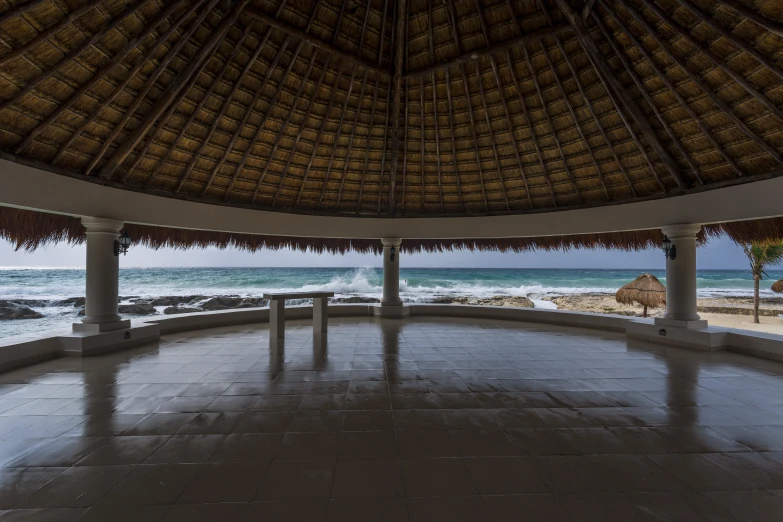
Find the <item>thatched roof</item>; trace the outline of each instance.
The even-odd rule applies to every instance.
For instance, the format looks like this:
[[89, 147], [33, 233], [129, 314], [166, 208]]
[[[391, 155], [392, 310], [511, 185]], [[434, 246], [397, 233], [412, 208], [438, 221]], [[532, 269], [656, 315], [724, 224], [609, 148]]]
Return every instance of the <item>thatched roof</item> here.
[[191, 0], [6, 0], [0, 11], [0, 157], [122, 188], [223, 204], [308, 213], [374, 215], [425, 215], [517, 213], [604, 204], [677, 194], [689, 187], [715, 187], [783, 172], [783, 68], [779, 56], [783, 43], [783, 0], [632, 0]]
[[772, 291], [778, 293], [783, 293], [783, 279], [782, 279], [780, 280], [779, 280], [774, 283], [773, 284], [771, 288]]
[[[303, 251], [342, 253], [353, 251], [365, 253], [381, 253], [382, 243], [376, 238], [347, 239], [343, 238], [318, 238], [241, 234], [128, 224], [124, 228], [132, 236], [134, 243], [155, 249], [164, 248], [186, 249], [211, 247], [222, 248], [237, 248], [253, 252], [262, 249], [290, 248]], [[663, 239], [662, 231], [655, 229], [610, 233], [516, 238], [452, 239], [403, 239], [402, 250], [406, 252], [434, 252], [460, 249], [484, 251], [523, 252], [534, 250], [569, 250], [573, 248], [596, 248], [631, 251], [660, 247]], [[79, 218], [0, 206], [0, 238], [11, 242], [19, 249], [31, 251], [48, 244], [63, 242], [73, 244], [80, 244], [86, 240], [85, 230]], [[774, 241], [783, 239], [783, 217], [739, 223], [705, 225], [697, 238], [698, 244], [704, 244], [710, 238], [726, 236], [739, 241]]]
[[643, 306], [654, 308], [658, 307], [666, 303], [666, 290], [662, 283], [652, 274], [646, 273], [638, 276], [635, 280], [619, 289], [616, 294], [616, 300], [620, 303], [630, 305], [637, 303]]

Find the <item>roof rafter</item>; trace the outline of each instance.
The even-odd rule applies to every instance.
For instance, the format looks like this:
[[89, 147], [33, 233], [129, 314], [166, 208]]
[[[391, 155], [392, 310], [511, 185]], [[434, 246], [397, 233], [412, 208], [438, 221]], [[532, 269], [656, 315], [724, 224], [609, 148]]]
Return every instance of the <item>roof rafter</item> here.
[[[689, 183], [682, 173], [679, 166], [662, 144], [643, 112], [628, 92], [613, 73], [610, 67], [601, 53], [597, 45], [593, 40], [584, 22], [573, 10], [567, 0], [556, 0], [559, 7], [574, 28], [576, 35], [594, 66], [598, 75], [607, 86], [615, 91], [638, 124], [648, 143], [656, 153], [661, 161], [680, 188], [688, 187]], [[653, 174], [658, 175], [653, 168]]]
[[[185, 68], [167, 87], [163, 92], [161, 96], [126, 140], [122, 142], [102, 168], [100, 174], [102, 178], [109, 179], [113, 176], [116, 170], [167, 107], [176, 97], [181, 89], [202, 62], [209, 57], [236, 20], [240, 12], [250, 0], [241, 0], [235, 4], [225, 16], [219, 25], [210, 35], [205, 43], [190, 60]], [[218, 1], [212, 0], [208, 6], [194, 23], [185, 37], [181, 38], [172, 48], [164, 62], [169, 63], [203, 21]], [[108, 146], [119, 134], [135, 110], [127, 112], [124, 121], [116, 126], [111, 138], [106, 141], [106, 145], [101, 154], [95, 156], [87, 171], [89, 173], [104, 154]], [[144, 90], [146, 95], [163, 71], [163, 64], [147, 83]], [[140, 96], [134, 105], [140, 104], [144, 96]]]
[[[494, 56], [490, 56], [490, 64], [494, 75], [504, 112], [509, 134], [512, 144], [520, 173], [520, 177], [523, 182], [528, 203], [530, 208], [533, 208], [533, 203], [527, 178], [523, 166], [520, 153], [513, 126], [513, 121], [503, 88], [498, 68], [497, 62]], [[484, 10], [478, 0], [475, 1], [478, 12], [485, 43], [490, 44], [490, 38], [486, 26]], [[484, 108], [487, 119], [488, 127], [490, 124], [486, 104], [484, 101]], [[478, 74], [478, 62], [476, 62], [476, 68]], [[513, 10], [510, 15], [514, 16]], [[511, 6], [507, 4], [510, 10]], [[482, 98], [483, 96], [483, 87], [482, 89]]]
[[405, 78], [416, 78], [427, 75], [438, 70], [464, 64], [529, 43], [535, 42], [548, 37], [572, 31], [572, 26], [565, 24], [561, 24], [517, 36], [508, 40], [488, 46], [484, 48], [466, 53], [454, 58], [405, 73]]
[[[676, 55], [654, 35], [653, 29], [641, 15], [627, 4], [623, 4], [627, 12], [651, 35], [665, 55], [680, 67], [688, 76], [726, 116], [728, 116], [743, 133], [750, 137], [764, 150], [780, 163], [783, 163], [783, 154], [777, 150], [756, 133], [741, 119], [735, 114], [733, 109], [725, 102], [718, 95], [699, 75], [692, 73], [685, 60]], [[601, 5], [604, 10], [611, 14], [612, 10], [605, 0], [600, 0]], [[620, 24], [629, 37], [633, 36], [631, 30], [623, 24]], [[619, 23], [618, 19], [614, 17], [615, 21]], [[643, 50], [643, 46], [638, 46]]]
[[[110, 31], [138, 9], [141, 6], [137, 2], [120, 12], [112, 23], [104, 26], [90, 37], [64, 56], [54, 65], [46, 68], [46, 70], [25, 84], [24, 87], [11, 97], [0, 102], [0, 111], [10, 106], [19, 102], [23, 97], [49, 78], [64, 64], [71, 62], [83, 52], [97, 43]], [[0, 58], [0, 67], [6, 62], [6, 56]], [[24, 49], [19, 52], [20, 55], [28, 49]], [[14, 57], [14, 50], [11, 54], [9, 59]], [[44, 39], [51, 35], [47, 35]]]
[[253, 8], [249, 8], [244, 11], [244, 14], [281, 31], [289, 36], [307, 43], [310, 45], [353, 65], [362, 67], [372, 71], [377, 74], [388, 76], [390, 75], [389, 71], [379, 66], [360, 57], [352, 55], [337, 48], [332, 44], [327, 43], [293, 26], [274, 17], [261, 12]]
[[102, 67], [98, 70], [83, 84], [70, 95], [68, 99], [61, 103], [56, 109], [40, 122], [36, 126], [14, 150], [17, 154], [29, 146], [40, 132], [53, 123], [59, 116], [72, 107], [74, 103], [108, 75], [111, 70], [125, 59], [129, 53], [139, 45], [163, 23], [185, 0], [178, 0], [171, 3], [164, 9], [160, 11], [158, 15], [150, 24], [146, 24], [143, 30], [136, 35]]
[[[599, 17], [595, 17], [596, 24], [604, 35], [625, 69], [647, 102], [651, 107], [656, 117], [666, 131], [673, 143], [680, 153], [690, 166], [692, 171], [700, 184], [703, 184], [698, 168], [691, 157], [680, 142], [673, 130], [658, 108], [645, 88], [642, 82], [625, 56], [610, 37], [607, 29]], [[726, 156], [722, 149], [718, 147], [719, 152], [721, 152], [738, 175], [742, 175], [737, 166], [731, 159]]]
[[[239, 88], [260, 54], [264, 46], [259, 44], [251, 57], [247, 62], [236, 79], [230, 82], [232, 86], [229, 92], [224, 98], [222, 103], [210, 126], [206, 135], [200, 139], [201, 143], [197, 151], [193, 154], [176, 186], [175, 193], [179, 193], [183, 186], [190, 176], [197, 161], [202, 158], [203, 154], [231, 104]], [[262, 91], [276, 65], [285, 53], [289, 41], [287, 37], [278, 50], [273, 63], [269, 68], [262, 84], [258, 91]], [[230, 150], [230, 146], [225, 149], [222, 159], [214, 165], [211, 177], [207, 186], [207, 190], [224, 158]], [[234, 145], [235, 138], [244, 126], [239, 125], [229, 145]], [[247, 107], [245, 115], [252, 114], [254, 103]], [[250, 27], [245, 27], [246, 34], [250, 32]]]
[[[296, 111], [296, 107], [306, 83], [302, 82], [298, 91], [292, 104], [292, 109], [281, 128], [278, 134], [269, 156], [269, 160], [265, 168], [265, 172], [273, 159], [286, 130]], [[274, 208], [284, 182], [288, 174], [291, 163], [295, 155], [295, 152], [305, 128], [304, 124], [300, 125], [293, 144], [288, 155], [285, 166], [282, 172], [272, 205]], [[328, 56], [321, 69], [321, 74], [313, 92], [312, 98], [310, 99], [304, 112], [305, 115], [309, 114], [311, 108], [317, 97], [318, 92], [322, 86], [331, 57]], [[315, 55], [317, 51], [312, 54]]]
[[[190, 9], [185, 12], [162, 34], [157, 39], [147, 52], [143, 53], [138, 61], [129, 71], [122, 82], [115, 87], [107, 98], [103, 100], [71, 135], [59, 149], [52, 161], [54, 165], [70, 147], [73, 143], [97, 117], [104, 109], [111, 106], [111, 104], [141, 69], [146, 62], [153, 57], [160, 47], [164, 45], [173, 34], [195, 13], [197, 9], [205, 0], [201, 0], [198, 4], [194, 4]], [[68, 103], [72, 104], [74, 100]]]
[[399, 133], [399, 116], [400, 110], [405, 47], [405, 37], [407, 17], [407, 0], [397, 0], [395, 27], [393, 38], [395, 42], [394, 69], [393, 75], [394, 89], [392, 113], [392, 154], [390, 162], [390, 178], [389, 205], [391, 216], [395, 213], [396, 184], [400, 138]]

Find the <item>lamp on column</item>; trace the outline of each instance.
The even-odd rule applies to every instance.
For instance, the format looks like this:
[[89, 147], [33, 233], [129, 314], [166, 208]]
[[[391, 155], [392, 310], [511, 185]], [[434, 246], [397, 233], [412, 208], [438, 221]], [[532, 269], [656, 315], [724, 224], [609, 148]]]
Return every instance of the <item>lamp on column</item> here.
[[114, 255], [118, 257], [121, 252], [123, 255], [127, 254], [129, 248], [131, 244], [132, 240], [129, 234], [125, 231], [122, 235], [120, 235], [119, 239], [114, 241]]
[[390, 250], [390, 261], [394, 262], [396, 253], [396, 247], [392, 246]]
[[670, 241], [666, 235], [664, 235], [663, 244], [663, 250], [667, 259], [674, 260], [676, 259], [676, 246], [672, 244], [671, 239]]

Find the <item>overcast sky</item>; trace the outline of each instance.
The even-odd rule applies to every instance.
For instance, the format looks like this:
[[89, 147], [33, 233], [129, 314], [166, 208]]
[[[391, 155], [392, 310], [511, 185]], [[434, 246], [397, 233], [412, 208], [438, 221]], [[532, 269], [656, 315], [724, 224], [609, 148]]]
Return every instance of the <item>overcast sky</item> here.
[[[659, 249], [640, 252], [631, 252], [596, 250], [573, 250], [569, 252], [536, 252], [519, 254], [481, 253], [462, 251], [432, 254], [402, 255], [401, 260], [402, 267], [476, 267], [499, 268], [609, 268], [664, 269], [665, 263], [664, 256]], [[129, 253], [121, 258], [121, 267], [329, 267], [350, 267], [381, 266], [381, 259], [377, 256], [351, 253], [344, 255], [323, 255], [286, 250], [251, 253], [234, 250], [220, 250], [214, 249], [181, 251], [168, 249], [155, 251], [140, 247], [132, 247]], [[85, 246], [72, 247], [65, 245], [50, 246], [32, 253], [15, 252], [11, 244], [0, 240], [0, 266], [68, 267], [85, 266]], [[698, 269], [746, 269], [748, 264], [741, 250], [731, 240], [714, 240], [698, 251]]]

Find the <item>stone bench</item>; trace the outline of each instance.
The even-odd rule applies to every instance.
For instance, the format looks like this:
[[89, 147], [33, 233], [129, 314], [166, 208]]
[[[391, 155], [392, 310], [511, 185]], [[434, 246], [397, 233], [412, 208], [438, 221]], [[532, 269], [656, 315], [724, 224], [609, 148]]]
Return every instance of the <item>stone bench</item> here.
[[270, 314], [269, 318], [270, 328], [270, 340], [272, 340], [285, 337], [285, 301], [292, 299], [313, 299], [313, 325], [314, 333], [327, 332], [327, 324], [328, 314], [327, 310], [328, 302], [328, 298], [334, 296], [334, 292], [291, 292], [287, 293], [264, 293], [263, 298], [269, 300], [270, 306]]

